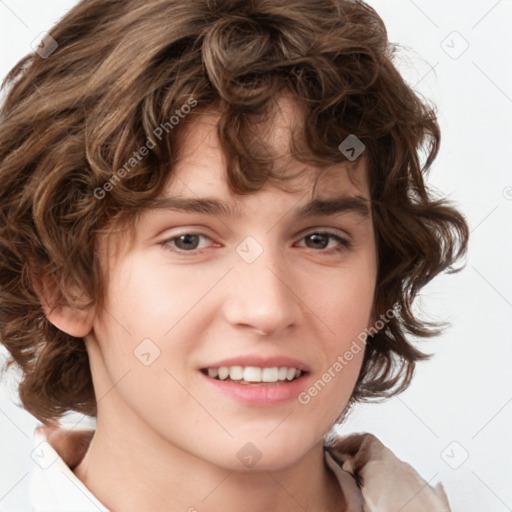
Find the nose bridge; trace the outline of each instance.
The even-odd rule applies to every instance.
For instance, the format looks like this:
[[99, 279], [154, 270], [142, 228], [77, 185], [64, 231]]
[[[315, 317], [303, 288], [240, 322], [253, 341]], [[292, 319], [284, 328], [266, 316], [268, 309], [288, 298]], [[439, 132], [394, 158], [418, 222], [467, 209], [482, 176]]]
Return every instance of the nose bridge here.
[[226, 318], [233, 325], [244, 325], [269, 334], [298, 322], [301, 310], [297, 298], [292, 290], [294, 286], [290, 282], [291, 274], [287, 269], [283, 254], [276, 247], [272, 248], [269, 244], [265, 247], [252, 237], [248, 237], [235, 249], [238, 254], [231, 277], [225, 309]]

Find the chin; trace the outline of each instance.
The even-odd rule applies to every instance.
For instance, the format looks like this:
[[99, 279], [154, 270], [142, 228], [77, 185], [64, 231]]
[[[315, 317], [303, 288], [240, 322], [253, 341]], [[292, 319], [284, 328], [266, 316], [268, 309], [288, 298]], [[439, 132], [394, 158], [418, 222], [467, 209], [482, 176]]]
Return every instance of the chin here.
[[[303, 458], [308, 451], [317, 443], [313, 439], [300, 438], [300, 436], [288, 436], [274, 432], [266, 440], [264, 435], [246, 437], [247, 441], [240, 441], [244, 437], [236, 436], [235, 442], [231, 441], [229, 447], [225, 447], [219, 454], [218, 465], [230, 470], [247, 472], [272, 471], [278, 471], [286, 468], [296, 463]], [[234, 457], [225, 458], [229, 452], [234, 453]]]

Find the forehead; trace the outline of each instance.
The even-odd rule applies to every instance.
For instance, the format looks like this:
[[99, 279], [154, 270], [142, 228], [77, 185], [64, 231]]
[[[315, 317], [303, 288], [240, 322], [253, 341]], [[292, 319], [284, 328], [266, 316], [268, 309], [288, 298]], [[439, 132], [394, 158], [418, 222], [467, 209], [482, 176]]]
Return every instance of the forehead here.
[[[368, 170], [366, 160], [362, 157], [354, 162], [345, 162], [319, 167], [296, 160], [291, 154], [290, 145], [292, 137], [301, 131], [304, 121], [302, 111], [297, 102], [287, 95], [282, 95], [276, 102], [272, 115], [267, 122], [258, 127], [256, 143], [271, 157], [273, 169], [278, 175], [289, 176], [287, 180], [282, 182], [287, 193], [294, 193], [310, 198], [327, 196], [341, 192], [355, 195], [369, 199]], [[181, 195], [221, 195], [225, 198], [232, 195], [229, 190], [225, 169], [227, 164], [217, 133], [217, 128], [220, 116], [219, 111], [207, 110], [194, 117], [181, 132], [179, 138], [179, 157], [168, 180], [164, 194]], [[284, 193], [279, 187], [280, 183], [270, 181], [264, 185], [264, 190], [272, 190], [274, 194]], [[247, 196], [230, 198], [235, 203], [242, 203]]]
[[226, 214], [233, 217], [265, 221], [269, 218], [282, 218], [285, 214], [300, 218], [348, 212], [357, 213], [359, 219], [371, 223], [372, 217], [367, 162], [362, 156], [354, 162], [343, 162], [320, 168], [298, 161], [291, 156], [289, 147], [292, 130], [303, 123], [300, 108], [292, 101], [285, 98], [279, 100], [274, 116], [260, 132], [273, 156], [273, 162], [280, 173], [293, 175], [293, 179], [278, 183], [267, 182], [259, 192], [245, 195], [233, 194], [229, 187], [226, 169], [226, 162], [217, 133], [217, 127], [220, 116], [219, 111], [203, 111], [187, 122], [179, 134], [178, 142], [179, 154], [162, 193], [151, 206], [138, 211], [135, 222], [114, 227], [101, 236], [99, 245], [105, 282], [108, 281], [108, 260], [114, 261], [135, 243], [147, 216], [162, 210], [176, 210]]

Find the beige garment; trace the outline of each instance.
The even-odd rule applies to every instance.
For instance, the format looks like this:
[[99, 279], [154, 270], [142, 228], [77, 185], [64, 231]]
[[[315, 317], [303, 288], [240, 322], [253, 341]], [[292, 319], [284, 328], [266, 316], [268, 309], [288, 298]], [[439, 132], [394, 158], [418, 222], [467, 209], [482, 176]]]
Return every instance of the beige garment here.
[[[339, 438], [330, 446], [325, 449], [325, 462], [338, 479], [346, 501], [346, 509], [342, 512], [450, 512], [447, 498], [441, 483], [432, 489], [410, 465], [400, 460], [372, 434], [353, 434], [348, 436]], [[80, 498], [91, 506], [91, 511], [106, 510], [75, 476], [71, 471], [84, 456], [95, 430], [67, 430], [63, 428], [43, 427], [36, 430], [36, 439], [38, 443], [47, 442], [46, 457], [51, 463], [52, 457], [57, 459], [55, 464], [35, 475], [37, 484], [33, 486], [32, 500], [35, 512], [63, 511], [70, 512], [88, 510], [90, 508], [74, 508]]]
[[440, 483], [434, 488], [428, 485], [411, 466], [399, 459], [372, 434], [354, 434], [339, 438], [327, 450], [326, 459], [328, 464], [337, 476], [344, 491], [350, 489], [340, 481], [348, 472], [355, 479], [361, 498], [364, 512], [450, 512], [448, 500], [443, 487]]

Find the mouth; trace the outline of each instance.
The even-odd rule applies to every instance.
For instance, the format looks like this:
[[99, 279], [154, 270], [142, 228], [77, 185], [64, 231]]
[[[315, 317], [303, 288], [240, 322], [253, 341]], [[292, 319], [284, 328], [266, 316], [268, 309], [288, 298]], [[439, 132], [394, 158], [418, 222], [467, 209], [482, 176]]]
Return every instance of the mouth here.
[[293, 367], [271, 367], [243, 366], [221, 366], [219, 367], [212, 367], [200, 369], [202, 373], [210, 378], [218, 381], [231, 382], [238, 384], [251, 385], [280, 385], [292, 382], [297, 380], [308, 373], [300, 369]]
[[283, 355], [275, 356], [266, 356], [254, 355], [245, 355], [213, 362], [200, 368], [200, 372], [205, 380], [209, 390], [217, 396], [222, 396], [245, 407], [271, 407], [278, 406], [295, 401], [299, 393], [303, 392], [310, 380], [311, 367], [301, 360]]

